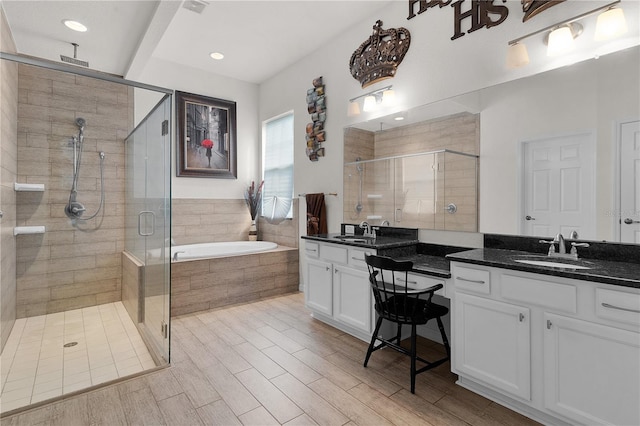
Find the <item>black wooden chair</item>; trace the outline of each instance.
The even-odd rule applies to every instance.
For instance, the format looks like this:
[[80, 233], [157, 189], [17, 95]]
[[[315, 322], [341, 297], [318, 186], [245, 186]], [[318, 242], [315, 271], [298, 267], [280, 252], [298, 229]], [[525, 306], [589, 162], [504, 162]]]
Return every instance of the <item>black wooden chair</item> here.
[[[434, 292], [444, 286], [439, 284], [426, 289], [413, 289], [407, 287], [408, 275], [414, 264], [410, 261], [396, 261], [388, 257], [373, 255], [364, 255], [368, 268], [370, 281], [375, 301], [375, 309], [378, 315], [376, 326], [364, 362], [364, 367], [366, 367], [372, 353], [377, 350], [388, 346], [411, 357], [411, 392], [415, 394], [415, 378], [417, 374], [439, 366], [450, 359], [450, 347], [441, 318], [449, 312], [447, 307], [431, 302]], [[432, 319], [436, 319], [446, 351], [447, 357], [431, 362], [416, 355], [416, 326], [425, 324]], [[384, 339], [378, 335], [383, 320], [387, 320], [397, 324], [397, 335], [390, 339]], [[411, 326], [410, 350], [400, 346], [402, 328], [404, 324]], [[426, 364], [423, 368], [416, 370], [416, 360]], [[376, 340], [381, 342], [376, 346]]]

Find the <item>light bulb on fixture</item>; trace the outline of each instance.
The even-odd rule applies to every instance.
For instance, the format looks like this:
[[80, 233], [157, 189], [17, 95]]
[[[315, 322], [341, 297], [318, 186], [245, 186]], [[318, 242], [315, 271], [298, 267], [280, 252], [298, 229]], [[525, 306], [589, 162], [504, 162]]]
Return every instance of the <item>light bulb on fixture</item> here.
[[509, 46], [506, 59], [506, 64], [507, 68], [512, 69], [518, 68], [526, 65], [530, 62], [528, 53], [525, 43], [517, 42]]
[[597, 41], [603, 41], [623, 35], [627, 32], [627, 25], [623, 10], [619, 8], [611, 8], [600, 14], [597, 19], [594, 40]]
[[349, 104], [348, 111], [347, 113], [348, 117], [351, 117], [360, 115], [360, 110], [359, 103], [356, 101], [351, 101]]
[[376, 107], [376, 97], [373, 95], [369, 95], [364, 98], [363, 111], [368, 112], [373, 111]]
[[547, 56], [556, 56], [568, 52], [574, 48], [574, 38], [581, 34], [582, 30], [582, 25], [575, 23], [571, 24], [567, 24], [559, 27], [551, 31], [548, 36]]
[[384, 90], [382, 93], [382, 100], [383, 104], [387, 106], [391, 106], [395, 104], [396, 99], [395, 98], [395, 91], [391, 88]]

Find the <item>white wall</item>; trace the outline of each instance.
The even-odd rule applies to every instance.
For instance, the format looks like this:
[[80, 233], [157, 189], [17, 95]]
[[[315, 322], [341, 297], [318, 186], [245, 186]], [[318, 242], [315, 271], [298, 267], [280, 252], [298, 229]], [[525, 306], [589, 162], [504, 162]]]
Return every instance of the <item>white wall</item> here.
[[176, 177], [175, 149], [172, 150], [172, 198], [227, 199], [243, 199], [245, 189], [251, 181], [260, 179], [259, 162], [260, 156], [258, 106], [258, 85], [213, 74], [184, 65], [180, 65], [152, 58], [141, 73], [139, 81], [158, 86], [201, 95], [219, 98], [236, 102], [237, 112], [237, 179], [221, 179]]
[[[452, 41], [454, 16], [452, 7], [434, 8], [408, 21], [408, 1], [395, 1], [379, 13], [366, 19], [322, 48], [260, 85], [259, 119], [264, 120], [290, 109], [295, 110], [295, 193], [338, 192], [338, 198], [329, 197], [327, 201], [329, 232], [337, 232], [342, 219], [342, 198], [343, 128], [350, 124], [374, 118], [374, 113], [356, 118], [347, 118], [348, 99], [392, 83], [398, 102], [393, 111], [404, 110], [507, 81], [513, 80], [593, 56], [593, 49], [589, 49], [593, 32], [593, 27], [585, 24], [585, 35], [578, 41], [587, 47], [578, 54], [566, 56], [560, 59], [547, 60], [543, 52], [542, 35], [527, 40], [532, 63], [518, 70], [507, 70], [504, 64], [508, 41], [594, 8], [607, 2], [591, 1], [574, 1], [558, 4], [523, 24], [520, 0], [508, 0], [509, 18], [499, 26], [489, 29], [484, 28]], [[354, 50], [371, 35], [373, 25], [377, 19], [383, 20], [383, 28], [404, 26], [411, 31], [411, 45], [394, 79], [382, 81], [364, 90], [349, 72], [348, 61]], [[313, 78], [323, 76], [326, 88], [327, 103], [326, 142], [326, 156], [315, 163], [309, 161], [305, 154], [305, 125], [310, 120], [306, 110], [305, 96]], [[637, 2], [626, 0], [630, 33], [617, 45], [638, 45]], [[305, 202], [300, 202], [300, 231], [304, 235]], [[490, 190], [481, 179], [481, 197]], [[615, 49], [613, 45], [600, 45], [597, 52], [602, 53], [608, 48]], [[470, 23], [468, 18], [461, 26], [468, 30]], [[484, 160], [481, 152], [481, 170]], [[376, 115], [386, 115], [390, 110]]]

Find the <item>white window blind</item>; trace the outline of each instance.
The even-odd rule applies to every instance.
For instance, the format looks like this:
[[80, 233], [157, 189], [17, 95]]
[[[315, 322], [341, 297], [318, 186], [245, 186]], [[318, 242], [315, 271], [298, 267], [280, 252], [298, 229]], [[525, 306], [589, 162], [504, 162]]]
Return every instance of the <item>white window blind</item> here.
[[[274, 220], [292, 217], [293, 177], [294, 137], [293, 126], [293, 112], [266, 121], [263, 126], [263, 178], [264, 182], [263, 195], [263, 216]], [[286, 211], [282, 211], [283, 207]]]

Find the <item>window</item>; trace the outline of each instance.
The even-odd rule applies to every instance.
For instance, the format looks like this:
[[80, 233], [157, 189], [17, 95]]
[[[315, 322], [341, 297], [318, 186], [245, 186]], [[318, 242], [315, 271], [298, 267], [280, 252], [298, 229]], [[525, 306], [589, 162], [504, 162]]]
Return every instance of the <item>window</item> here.
[[263, 127], [263, 177], [264, 183], [262, 203], [262, 215], [270, 222], [277, 223], [287, 218], [292, 218], [293, 178], [293, 143], [294, 139], [293, 124], [293, 112], [289, 112], [264, 122]]

